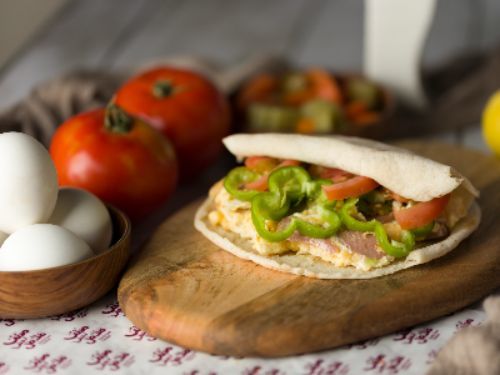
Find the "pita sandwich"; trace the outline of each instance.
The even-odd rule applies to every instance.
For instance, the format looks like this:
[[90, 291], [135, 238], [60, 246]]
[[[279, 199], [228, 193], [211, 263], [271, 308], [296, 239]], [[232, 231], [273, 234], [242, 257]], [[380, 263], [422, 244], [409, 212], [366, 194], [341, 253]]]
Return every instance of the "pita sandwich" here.
[[476, 229], [480, 221], [480, 210], [475, 200], [480, 194], [467, 179], [451, 167], [387, 144], [351, 137], [322, 137], [291, 134], [239, 134], [226, 137], [223, 141], [228, 150], [244, 165], [231, 170], [225, 178], [213, 186], [207, 199], [197, 211], [194, 222], [196, 229], [219, 247], [239, 257], [269, 268], [298, 275], [326, 279], [361, 279], [378, 277], [431, 261], [448, 253]]

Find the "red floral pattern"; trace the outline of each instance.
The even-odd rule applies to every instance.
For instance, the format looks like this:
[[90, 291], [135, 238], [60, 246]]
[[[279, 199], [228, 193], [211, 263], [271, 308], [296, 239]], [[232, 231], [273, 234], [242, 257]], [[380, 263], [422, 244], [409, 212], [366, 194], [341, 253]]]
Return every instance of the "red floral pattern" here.
[[470, 326], [480, 325], [485, 317], [484, 312], [476, 308], [450, 315], [434, 322], [404, 330], [385, 337], [369, 339], [330, 351], [279, 359], [236, 358], [206, 354], [179, 347], [155, 338], [132, 324], [125, 316], [116, 299], [109, 296], [90, 307], [44, 319], [26, 320], [0, 319], [0, 374], [80, 374], [103, 373], [126, 374], [145, 373], [149, 375], [169, 373], [187, 375], [221, 375], [225, 374], [248, 375], [340, 375], [359, 374], [404, 375], [425, 373], [441, 348], [455, 333]]

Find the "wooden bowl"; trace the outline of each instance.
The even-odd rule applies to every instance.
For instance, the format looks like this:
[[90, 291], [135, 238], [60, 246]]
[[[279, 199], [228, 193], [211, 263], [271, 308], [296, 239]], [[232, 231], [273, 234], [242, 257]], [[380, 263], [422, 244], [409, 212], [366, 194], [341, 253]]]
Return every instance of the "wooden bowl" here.
[[113, 237], [111, 247], [103, 252], [90, 258], [77, 263], [39, 270], [28, 271], [0, 272], [0, 318], [37, 318], [60, 314], [74, 310], [90, 304], [101, 297], [117, 284], [120, 274], [128, 259], [131, 227], [129, 219], [120, 211], [115, 208], [108, 206], [113, 225]]
[[[345, 135], [376, 139], [385, 139], [393, 133], [391, 121], [394, 117], [397, 108], [397, 104], [393, 93], [386, 87], [376, 82], [369, 80], [372, 84], [376, 85], [380, 93], [378, 119], [373, 122], [362, 125], [346, 122], [343, 127], [336, 129], [331, 133], [326, 134]], [[234, 132], [239, 132], [252, 133], [257, 131], [249, 128], [245, 111], [238, 108], [237, 99], [242, 89], [248, 81], [254, 77], [250, 77], [247, 81], [242, 81], [241, 83], [230, 96]], [[355, 73], [329, 71], [343, 87], [345, 80], [355, 78], [362, 78], [363, 74]], [[274, 75], [281, 75], [285, 72], [268, 72]], [[266, 132], [266, 130], [260, 130], [257, 132]], [[323, 132], [316, 135], [326, 135]], [[269, 132], [274, 132], [277, 130], [269, 130]], [[292, 68], [287, 70], [294, 71]], [[282, 131], [286, 133], [291, 131]]]
[[[377, 86], [380, 94], [380, 105], [381, 109], [377, 112], [379, 116], [377, 121], [361, 125], [352, 123], [348, 123], [346, 128], [339, 131], [338, 134], [352, 136], [376, 139], [384, 139], [391, 133], [390, 120], [394, 117], [396, 109], [396, 102], [393, 93], [386, 87], [376, 82], [369, 80]], [[352, 74], [335, 74], [341, 80], [345, 80], [357, 77], [360, 78], [364, 77], [360, 74], [350, 73]]]

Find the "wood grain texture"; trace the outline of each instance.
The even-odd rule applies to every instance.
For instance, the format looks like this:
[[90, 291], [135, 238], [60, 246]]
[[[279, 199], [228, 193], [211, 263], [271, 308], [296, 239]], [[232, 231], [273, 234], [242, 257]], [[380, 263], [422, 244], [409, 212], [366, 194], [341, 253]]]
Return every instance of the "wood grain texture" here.
[[75, 264], [34, 271], [10, 272], [0, 272], [0, 318], [37, 318], [60, 314], [74, 310], [90, 304], [108, 292], [118, 282], [120, 274], [129, 257], [130, 230], [130, 222], [124, 214], [113, 208], [109, 207], [113, 222], [113, 244], [110, 248], [98, 255]]
[[283, 356], [326, 349], [382, 335], [448, 314], [476, 301], [500, 286], [500, 230], [500, 218], [498, 214], [500, 203], [500, 162], [483, 154], [444, 144], [408, 142], [403, 145], [422, 154], [452, 165], [470, 178], [481, 191], [480, 205], [483, 212], [482, 223], [476, 232], [451, 253], [430, 263], [384, 277], [370, 280], [319, 280], [285, 274], [267, 269], [235, 257], [219, 249], [194, 230], [192, 223], [194, 213], [199, 202], [190, 205], [172, 217], [159, 228], [148, 244], [135, 259], [121, 281], [118, 292], [119, 301], [128, 318], [136, 325], [153, 335], [183, 346], [212, 353], [240, 356]]

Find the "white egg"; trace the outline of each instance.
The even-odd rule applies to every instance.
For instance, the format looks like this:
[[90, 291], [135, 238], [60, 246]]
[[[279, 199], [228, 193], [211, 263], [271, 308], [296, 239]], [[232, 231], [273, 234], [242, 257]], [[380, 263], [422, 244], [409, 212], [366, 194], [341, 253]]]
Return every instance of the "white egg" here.
[[59, 266], [74, 263], [95, 255], [85, 242], [70, 231], [62, 227], [50, 224], [34, 224], [20, 229], [9, 236], [0, 249], [0, 271], [22, 271], [35, 270]]
[[50, 223], [61, 226], [71, 231], [86, 242], [96, 254], [108, 248], [110, 244], [112, 235], [112, 226], [110, 214], [104, 204], [96, 197], [92, 194], [84, 190], [73, 188], [60, 188], [57, 203], [49, 222]]
[[28, 225], [46, 221], [51, 215], [56, 203], [58, 188], [57, 173], [49, 154], [42, 144], [26, 134], [14, 132], [0, 133], [0, 171], [1, 175], [0, 192], [0, 230], [6, 233], [12, 233], [18, 229]]

